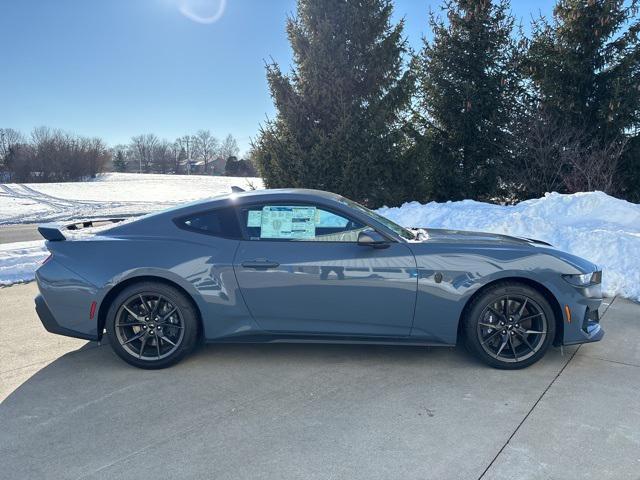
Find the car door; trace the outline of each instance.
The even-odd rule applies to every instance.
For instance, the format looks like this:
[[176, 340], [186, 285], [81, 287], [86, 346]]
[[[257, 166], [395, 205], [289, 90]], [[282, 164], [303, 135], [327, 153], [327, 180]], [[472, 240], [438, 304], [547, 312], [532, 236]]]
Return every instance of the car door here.
[[256, 322], [265, 330], [285, 333], [363, 336], [407, 336], [412, 325], [417, 285], [415, 258], [406, 244], [391, 240], [386, 248], [376, 248], [357, 244], [358, 233], [371, 227], [349, 217], [345, 212], [318, 205], [294, 203], [282, 204], [263, 203], [239, 208], [239, 216], [246, 233], [246, 239], [240, 242], [234, 261], [234, 267], [242, 295]]

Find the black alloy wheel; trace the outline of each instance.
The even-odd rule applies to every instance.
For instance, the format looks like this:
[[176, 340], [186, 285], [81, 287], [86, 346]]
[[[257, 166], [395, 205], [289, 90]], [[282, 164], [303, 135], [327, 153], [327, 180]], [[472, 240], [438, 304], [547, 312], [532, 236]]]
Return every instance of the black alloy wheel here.
[[137, 367], [153, 369], [167, 367], [177, 362], [194, 348], [198, 333], [198, 318], [193, 304], [178, 290], [162, 283], [144, 282], [124, 289], [111, 304], [107, 317], [107, 331], [114, 351], [127, 362]]
[[467, 312], [464, 326], [467, 345], [472, 352], [486, 363], [497, 368], [512, 369], [523, 368], [534, 363], [542, 357], [554, 339], [556, 321], [548, 301], [536, 290], [527, 285], [515, 284], [499, 284], [487, 290], [479, 297], [474, 300]]

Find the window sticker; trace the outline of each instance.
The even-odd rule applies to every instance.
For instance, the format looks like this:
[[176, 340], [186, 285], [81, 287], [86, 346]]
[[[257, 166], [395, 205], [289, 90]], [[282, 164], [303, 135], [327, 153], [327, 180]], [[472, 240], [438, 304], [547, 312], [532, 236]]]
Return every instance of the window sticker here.
[[263, 206], [261, 214], [261, 227], [260, 238], [302, 239], [315, 237], [316, 207], [274, 206]]
[[247, 223], [247, 227], [261, 227], [262, 215], [262, 211], [252, 210], [251, 209], [248, 213]]

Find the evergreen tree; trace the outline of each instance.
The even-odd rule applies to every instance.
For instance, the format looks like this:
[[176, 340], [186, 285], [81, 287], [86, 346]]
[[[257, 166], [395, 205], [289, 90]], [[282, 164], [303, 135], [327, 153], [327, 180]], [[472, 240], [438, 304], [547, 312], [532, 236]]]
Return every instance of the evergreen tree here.
[[488, 0], [452, 0], [445, 2], [447, 22], [431, 13], [429, 22], [433, 33], [433, 40], [424, 40], [424, 47], [418, 59], [418, 86], [422, 120], [426, 128], [421, 150], [428, 163], [428, 179], [431, 197], [437, 200], [472, 198], [486, 199], [496, 192], [502, 163], [510, 160], [508, 147], [521, 86], [519, 71], [521, 44], [513, 39], [513, 19], [509, 13], [507, 0], [495, 2]]
[[623, 155], [621, 169], [627, 173], [627, 194], [631, 196], [633, 188], [640, 196], [640, 158], [633, 154], [640, 125], [640, 53], [638, 0], [560, 0], [555, 7], [552, 20], [541, 19], [534, 23], [533, 36], [528, 53], [527, 66], [539, 106], [552, 114], [556, 123], [576, 131], [589, 140], [591, 149], [609, 150], [612, 142], [624, 142], [629, 147]]
[[390, 0], [297, 0], [297, 17], [288, 19], [287, 34], [293, 51], [294, 67], [292, 73], [284, 74], [275, 62], [267, 66], [267, 79], [277, 111], [277, 118], [266, 123], [254, 145], [255, 159], [268, 187], [306, 187], [333, 191], [373, 206], [398, 203], [409, 196], [419, 198], [418, 163], [405, 153], [412, 145], [405, 131], [409, 127], [405, 115], [411, 101], [413, 78], [402, 60], [407, 52], [406, 40], [402, 37], [403, 22], [391, 25], [392, 5]]
[[113, 161], [113, 166], [116, 172], [125, 172], [127, 163], [124, 154], [122, 150], [118, 150]]

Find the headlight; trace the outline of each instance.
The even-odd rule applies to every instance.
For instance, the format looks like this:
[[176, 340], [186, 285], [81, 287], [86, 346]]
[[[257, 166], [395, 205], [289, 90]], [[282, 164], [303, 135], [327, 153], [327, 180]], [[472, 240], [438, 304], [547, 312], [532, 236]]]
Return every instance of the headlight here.
[[573, 285], [583, 287], [596, 284], [600, 284], [602, 279], [602, 271], [597, 271], [595, 272], [587, 273], [583, 274], [569, 275], [563, 275], [564, 279]]

